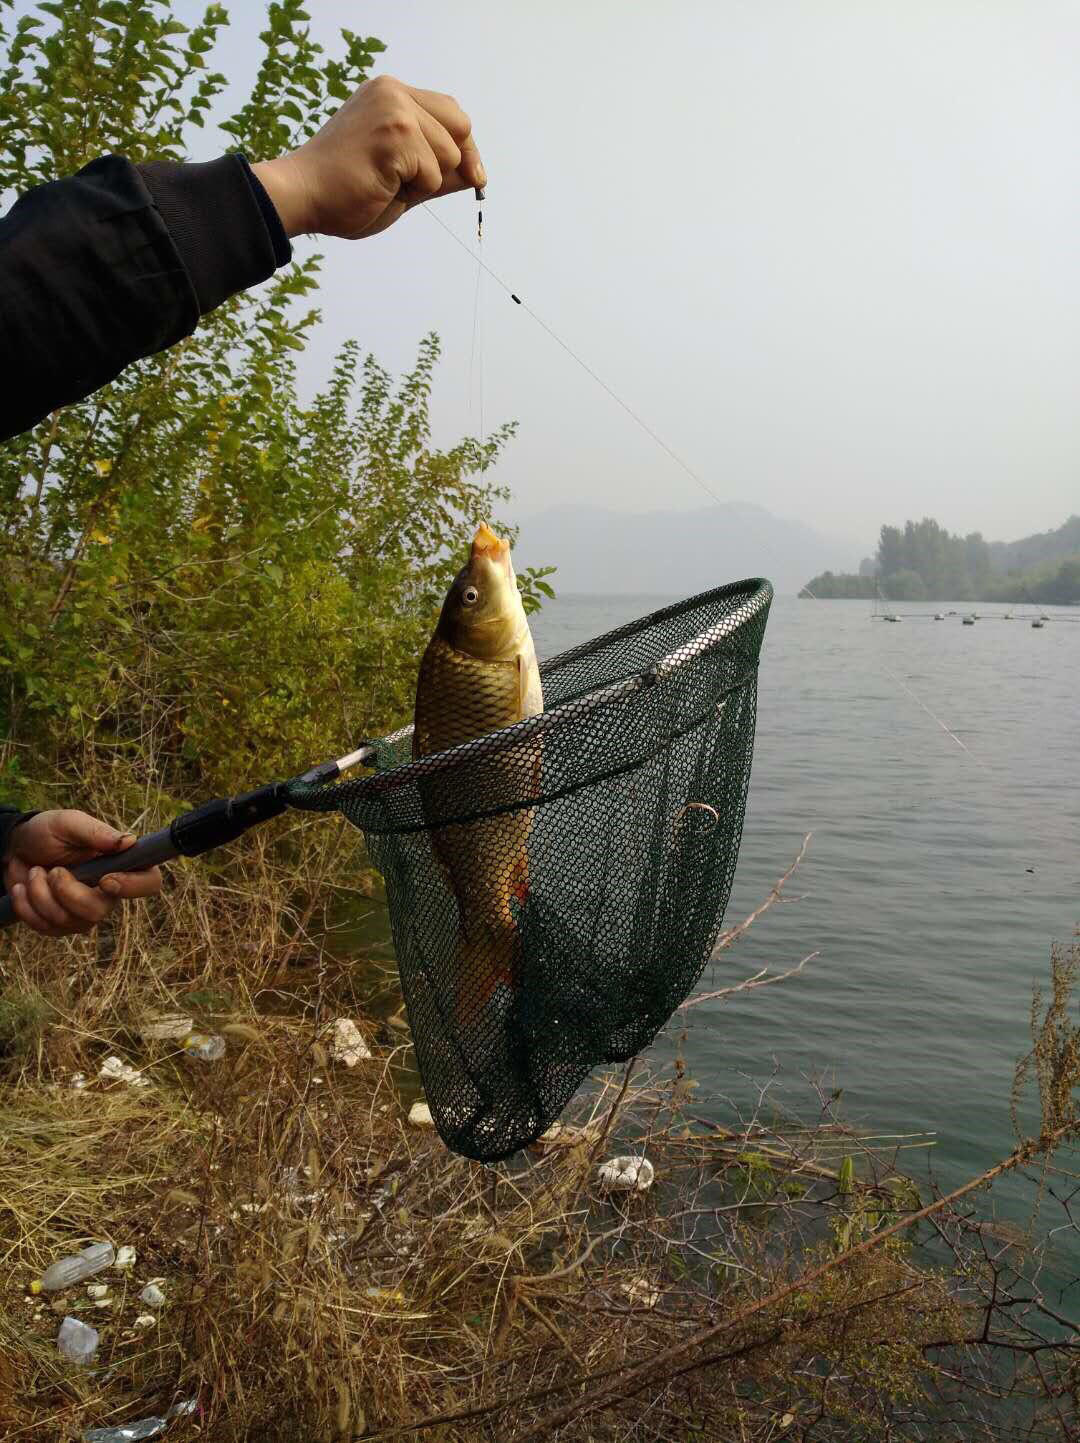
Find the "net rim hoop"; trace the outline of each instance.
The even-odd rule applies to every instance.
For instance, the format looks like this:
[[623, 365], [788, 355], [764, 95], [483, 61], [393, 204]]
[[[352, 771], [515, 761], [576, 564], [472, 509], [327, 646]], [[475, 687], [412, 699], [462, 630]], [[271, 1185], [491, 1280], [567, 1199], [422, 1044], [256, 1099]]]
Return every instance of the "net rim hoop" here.
[[[745, 608], [701, 632], [662, 657], [645, 671], [582, 693], [550, 709], [444, 751], [406, 762], [351, 784], [354, 789], [373, 795], [406, 786], [439, 772], [454, 771], [513, 747], [534, 735], [540, 735], [567, 722], [580, 719], [582, 705], [591, 708], [646, 689], [716, 648], [770, 606], [774, 595], [772, 584], [765, 578], [749, 578], [705, 591], [656, 611], [564, 651], [539, 666], [541, 678], [574, 659], [610, 643], [631, 636], [662, 620], [678, 615], [710, 602], [746, 595]], [[411, 723], [381, 739], [383, 744], [401, 742], [414, 731]], [[740, 678], [732, 687], [743, 685], [746, 678]]]

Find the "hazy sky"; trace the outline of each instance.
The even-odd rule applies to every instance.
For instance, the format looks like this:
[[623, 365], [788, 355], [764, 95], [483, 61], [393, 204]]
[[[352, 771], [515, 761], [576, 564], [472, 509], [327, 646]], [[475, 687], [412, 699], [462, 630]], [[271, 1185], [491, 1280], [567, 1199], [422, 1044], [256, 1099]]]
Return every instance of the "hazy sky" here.
[[[681, 0], [663, 5], [609, 1], [311, 0], [314, 28], [331, 51], [341, 24], [387, 42], [379, 69], [456, 95], [470, 113], [490, 175], [483, 256], [725, 499], [748, 499], [851, 540], [855, 557], [870, 548], [881, 521], [933, 513], [944, 525], [1006, 539], [1055, 525], [1080, 507], [1080, 14], [1074, 0]], [[485, 420], [516, 418], [522, 427], [502, 469], [525, 511], [574, 498], [632, 509], [701, 505], [703, 493], [490, 281], [484, 285]], [[304, 365], [305, 382], [317, 385], [336, 346], [352, 335], [394, 370], [406, 365], [424, 331], [438, 329], [446, 346], [434, 403], [440, 440], [478, 423], [476, 385], [468, 387], [476, 266], [427, 216], [416, 212], [382, 238], [357, 244], [324, 240], [323, 327]], [[262, 3], [232, 4], [233, 29], [212, 62], [243, 85], [254, 70]], [[441, 217], [471, 243], [475, 204], [464, 196], [440, 203]], [[173, 7], [185, 19], [203, 9], [184, 0]]]

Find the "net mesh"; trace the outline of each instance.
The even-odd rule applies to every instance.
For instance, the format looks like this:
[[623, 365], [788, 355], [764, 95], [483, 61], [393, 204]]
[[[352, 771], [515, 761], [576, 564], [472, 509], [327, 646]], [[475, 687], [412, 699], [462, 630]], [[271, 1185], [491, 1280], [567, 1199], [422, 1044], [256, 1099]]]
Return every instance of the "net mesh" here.
[[291, 785], [290, 804], [315, 811], [337, 810], [364, 832], [371, 859], [384, 877], [395, 947], [420, 1072], [436, 1128], [450, 1149], [483, 1162], [505, 1158], [538, 1137], [555, 1120], [593, 1066], [629, 1059], [650, 1042], [700, 978], [722, 925], [739, 849], [755, 728], [757, 663], [773, 593], [768, 582], [752, 580], [724, 586], [620, 628], [542, 663], [544, 713], [433, 755], [414, 758], [412, 727], [379, 741], [374, 775], [324, 786]]

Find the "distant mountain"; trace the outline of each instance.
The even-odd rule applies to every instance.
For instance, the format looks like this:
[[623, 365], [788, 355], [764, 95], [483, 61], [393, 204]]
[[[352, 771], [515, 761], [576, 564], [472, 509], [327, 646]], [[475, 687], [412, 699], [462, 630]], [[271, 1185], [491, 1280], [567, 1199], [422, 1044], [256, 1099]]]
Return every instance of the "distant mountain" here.
[[1013, 542], [988, 542], [991, 567], [998, 572], [1024, 571], [1048, 561], [1060, 561], [1080, 554], [1080, 515], [1074, 515], [1053, 531], [1031, 535]]
[[687, 595], [730, 581], [760, 574], [771, 580], [778, 593], [795, 594], [807, 575], [827, 567], [841, 569], [854, 563], [858, 548], [825, 537], [803, 523], [779, 518], [749, 503], [728, 503], [692, 510], [631, 513], [590, 506], [562, 505], [519, 519], [520, 535], [515, 551], [516, 567], [554, 565], [559, 569], [553, 580], [557, 592], [674, 594]]

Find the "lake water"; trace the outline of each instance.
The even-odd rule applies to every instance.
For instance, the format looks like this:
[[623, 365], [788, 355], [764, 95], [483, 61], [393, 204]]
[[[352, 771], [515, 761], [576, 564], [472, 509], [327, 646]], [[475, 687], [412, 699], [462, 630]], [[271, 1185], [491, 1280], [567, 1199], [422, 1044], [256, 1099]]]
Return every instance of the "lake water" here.
[[[765, 1083], [775, 1101], [812, 1117], [811, 1077], [843, 1089], [844, 1118], [879, 1133], [936, 1132], [933, 1154], [907, 1153], [906, 1164], [915, 1174], [928, 1156], [939, 1185], [954, 1186], [1011, 1150], [1009, 1092], [1015, 1061], [1027, 1048], [1032, 983], [1047, 981], [1050, 941], [1069, 942], [1080, 917], [1080, 610], [1054, 610], [1042, 631], [1030, 627], [1031, 612], [1011, 621], [986, 616], [968, 628], [956, 616], [934, 623], [933, 607], [896, 625], [871, 622], [868, 602], [779, 600], [774, 604], [761, 661], [757, 743], [740, 861], [727, 921], [737, 921], [757, 905], [792, 861], [806, 832], [814, 833], [807, 858], [787, 889], [799, 901], [775, 906], [704, 975], [701, 990], [735, 982], [766, 965], [780, 971], [812, 951], [820, 954], [797, 979], [691, 1012], [687, 1059], [703, 1094], [721, 1095], [748, 1109]], [[533, 620], [538, 652], [544, 657], [656, 608], [665, 598], [561, 596]], [[905, 685], [950, 727], [970, 751], [963, 751], [905, 690]], [[1005, 1214], [1020, 1205], [1017, 1187], [1005, 1186], [996, 1197]]]

